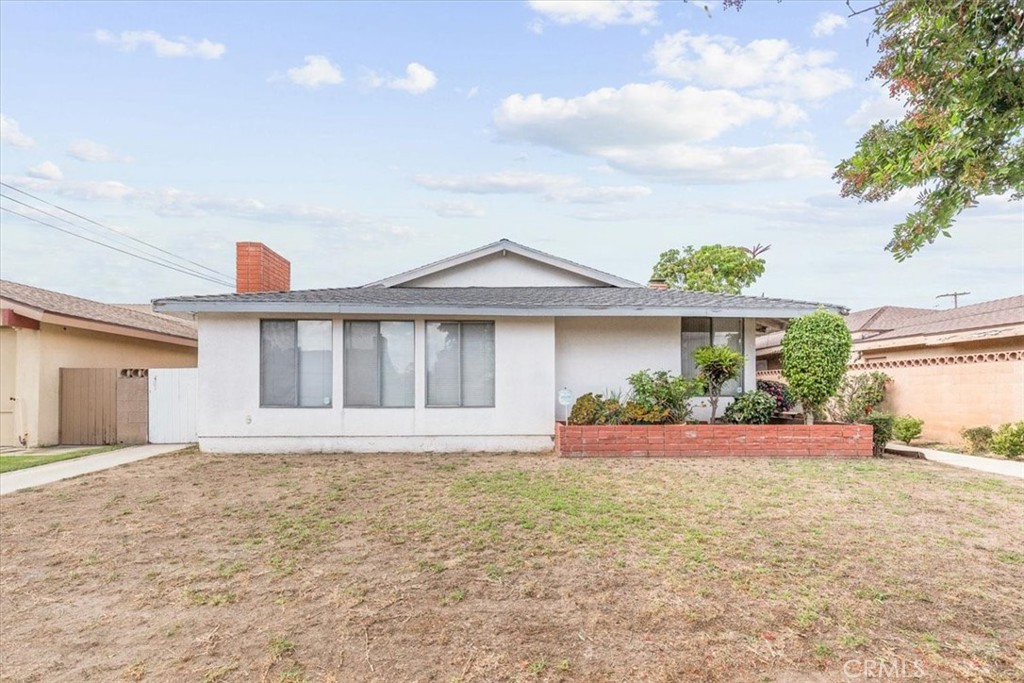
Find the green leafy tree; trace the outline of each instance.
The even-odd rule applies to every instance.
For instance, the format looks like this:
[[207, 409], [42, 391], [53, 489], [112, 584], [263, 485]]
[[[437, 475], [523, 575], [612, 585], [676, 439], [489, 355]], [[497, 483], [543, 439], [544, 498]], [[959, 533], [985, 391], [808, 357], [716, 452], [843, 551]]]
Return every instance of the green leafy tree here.
[[1024, 195], [1024, 13], [1024, 0], [889, 0], [878, 5], [874, 25], [881, 57], [870, 74], [889, 83], [890, 95], [906, 101], [906, 113], [900, 121], [875, 123], [861, 138], [853, 155], [838, 164], [834, 177], [842, 186], [842, 194], [871, 202], [886, 200], [899, 190], [919, 189], [916, 208], [896, 227], [886, 248], [901, 262], [941, 235], [948, 236], [954, 220], [964, 210], [975, 205], [978, 196], [1011, 193], [1015, 200]]
[[[899, 262], [908, 258], [941, 235], [947, 236], [958, 214], [975, 205], [979, 196], [1009, 194], [1013, 201], [1024, 197], [1024, 0], [882, 0], [866, 10], [875, 12], [873, 34], [877, 37], [880, 56], [870, 75], [886, 81], [891, 95], [905, 102], [904, 116], [899, 121], [878, 121], [861, 137], [853, 155], [839, 163], [833, 176], [841, 185], [841, 194], [870, 202], [885, 201], [901, 190], [919, 190], [915, 209], [895, 227], [887, 248]], [[725, 7], [741, 8], [745, 0], [724, 0]]]
[[820, 309], [813, 313], [793, 320], [788, 327], [782, 341], [782, 372], [791, 393], [803, 406], [806, 424], [813, 424], [815, 411], [820, 412], [825, 403], [837, 392], [843, 380], [849, 360], [852, 342], [850, 333], [842, 316]]
[[669, 287], [687, 291], [699, 291], [717, 293], [740, 294], [743, 288], [753, 284], [765, 271], [765, 261], [758, 255], [768, 248], [759, 246], [751, 251], [741, 247], [712, 244], [695, 249], [687, 245], [683, 250], [671, 249], [662, 253], [652, 272], [652, 280], [664, 281]]
[[742, 354], [728, 347], [710, 345], [697, 348], [694, 352], [694, 360], [699, 372], [699, 377], [704, 383], [707, 390], [711, 409], [710, 423], [715, 423], [719, 399], [723, 385], [728, 381], [736, 377], [742, 369], [744, 358]]

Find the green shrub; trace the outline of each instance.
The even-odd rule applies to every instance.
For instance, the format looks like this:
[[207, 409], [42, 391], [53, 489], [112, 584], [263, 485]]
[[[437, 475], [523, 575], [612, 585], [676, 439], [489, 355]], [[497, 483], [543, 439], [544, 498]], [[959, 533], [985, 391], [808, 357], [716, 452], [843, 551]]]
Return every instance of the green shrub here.
[[776, 401], [776, 412], [781, 413], [793, 409], [794, 402], [789, 392], [787, 385], [783, 383], [769, 380], [757, 380], [757, 390], [765, 392], [771, 395]]
[[602, 396], [591, 393], [587, 393], [580, 396], [575, 402], [566, 423], [572, 425], [591, 425], [595, 423], [603, 405]]
[[968, 428], [961, 430], [960, 435], [967, 443], [969, 452], [973, 454], [979, 454], [989, 451], [991, 447], [991, 441], [995, 431], [991, 427], [985, 426], [980, 427]]
[[777, 406], [776, 397], [764, 391], [755, 391], [743, 394], [735, 399], [724, 411], [723, 420], [728, 423], [745, 424], [767, 424], [775, 414]]
[[882, 455], [887, 443], [892, 439], [896, 416], [882, 411], [875, 411], [859, 419], [859, 422], [869, 424], [873, 427], [873, 453], [877, 457]]
[[711, 407], [710, 423], [714, 423], [722, 387], [727, 381], [736, 377], [742, 370], [744, 355], [726, 346], [718, 346], [710, 345], [697, 348], [694, 352], [693, 358], [706, 389]]
[[567, 421], [569, 425], [619, 424], [623, 422], [623, 408], [617, 396], [606, 398], [601, 394], [586, 393], [579, 397], [574, 404]]
[[1013, 459], [1017, 458], [1024, 454], [1024, 421], [1019, 422], [1002, 424], [991, 438], [991, 448], [992, 452]]
[[908, 415], [900, 416], [895, 418], [893, 429], [893, 437], [909, 446], [911, 441], [921, 436], [924, 420]]
[[664, 424], [672, 422], [671, 418], [671, 414], [668, 409], [644, 405], [635, 401], [629, 401], [622, 407], [622, 423], [627, 424]]
[[838, 422], [857, 422], [862, 416], [866, 415], [884, 401], [886, 394], [886, 386], [892, 379], [883, 372], [871, 372], [854, 375], [847, 375], [843, 380], [837, 393], [826, 404], [824, 412], [828, 419]]
[[822, 310], [791, 321], [782, 341], [782, 372], [793, 397], [802, 403], [807, 424], [813, 423], [813, 417], [837, 391], [845, 374], [852, 344], [851, 336], [842, 316]]
[[[626, 409], [627, 418], [631, 414], [641, 418], [633, 421], [644, 424], [680, 423], [688, 420], [691, 416], [691, 407], [688, 399], [703, 394], [703, 383], [697, 379], [689, 379], [662, 371], [641, 370], [630, 376], [628, 380], [632, 390]], [[627, 408], [630, 402], [638, 405], [634, 409]], [[663, 414], [659, 421], [658, 416]]]

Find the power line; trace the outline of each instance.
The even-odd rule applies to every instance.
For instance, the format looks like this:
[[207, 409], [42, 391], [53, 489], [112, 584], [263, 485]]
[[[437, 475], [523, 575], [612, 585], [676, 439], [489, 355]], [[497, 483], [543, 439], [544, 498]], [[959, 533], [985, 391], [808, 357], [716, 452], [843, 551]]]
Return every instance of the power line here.
[[[76, 223], [56, 214], [44, 210], [0, 192], [0, 197], [16, 203], [29, 209], [60, 221], [75, 228], [82, 230], [88, 230], [94, 234], [102, 236], [100, 231]], [[207, 277], [202, 273], [193, 269], [155, 255], [145, 254], [147, 257], [150, 256], [160, 262], [172, 267], [181, 269], [198, 276]], [[137, 251], [136, 247], [128, 247]]]
[[124, 232], [108, 226], [49, 201], [0, 180], [1, 185], [59, 210], [81, 219], [104, 229], [132, 240], [180, 260], [188, 262], [205, 270], [229, 279], [233, 279], [230, 275], [215, 270], [197, 262], [177, 255], [158, 246], [149, 243]]
[[193, 272], [187, 271], [181, 268], [154, 260], [141, 255], [124, 250], [114, 246], [85, 236], [5, 207], [0, 206], [0, 211], [9, 213], [84, 240], [113, 250], [121, 253], [189, 276], [205, 280], [225, 287], [234, 288], [234, 284]]

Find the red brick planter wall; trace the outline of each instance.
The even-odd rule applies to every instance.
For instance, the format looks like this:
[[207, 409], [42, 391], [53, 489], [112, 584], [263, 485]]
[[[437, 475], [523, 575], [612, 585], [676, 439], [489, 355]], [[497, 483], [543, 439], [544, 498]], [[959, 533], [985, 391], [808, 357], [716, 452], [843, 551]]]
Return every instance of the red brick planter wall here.
[[864, 424], [781, 425], [654, 425], [580, 426], [557, 423], [556, 428], [556, 449], [561, 457], [624, 457], [747, 456], [872, 457], [872, 426]]

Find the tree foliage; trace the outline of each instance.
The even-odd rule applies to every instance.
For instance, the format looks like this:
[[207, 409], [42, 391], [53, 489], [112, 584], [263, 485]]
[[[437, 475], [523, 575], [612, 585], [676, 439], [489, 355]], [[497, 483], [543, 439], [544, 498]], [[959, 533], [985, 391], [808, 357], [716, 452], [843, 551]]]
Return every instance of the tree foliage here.
[[743, 288], [753, 284], [765, 271], [765, 261], [743, 247], [712, 244], [695, 249], [687, 245], [683, 250], [671, 249], [662, 253], [652, 272], [652, 280], [663, 280], [669, 287], [682, 290], [734, 294], [740, 294]]
[[838, 390], [844, 377], [849, 359], [852, 342], [850, 333], [842, 316], [820, 309], [814, 313], [795, 319], [790, 323], [782, 341], [782, 373], [787, 382], [791, 395], [802, 403], [807, 424], [813, 424], [813, 416]]
[[728, 381], [736, 377], [742, 369], [744, 358], [742, 354], [726, 346], [719, 346], [709, 345], [697, 348], [693, 355], [700, 377], [707, 389], [711, 410], [710, 423], [714, 423], [722, 387]]
[[897, 122], [879, 121], [862, 136], [853, 155], [838, 164], [834, 177], [841, 185], [842, 194], [870, 202], [882, 201], [905, 189], [920, 189], [915, 209], [896, 227], [886, 248], [901, 262], [941, 235], [947, 236], [957, 215], [976, 204], [978, 196], [1010, 194], [1018, 200], [1024, 193], [1024, 0], [884, 0], [875, 9], [874, 34], [879, 37], [880, 58], [870, 75], [886, 80], [892, 96], [906, 101], [905, 116]]

